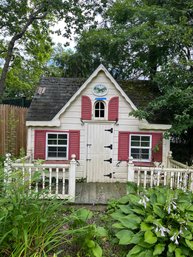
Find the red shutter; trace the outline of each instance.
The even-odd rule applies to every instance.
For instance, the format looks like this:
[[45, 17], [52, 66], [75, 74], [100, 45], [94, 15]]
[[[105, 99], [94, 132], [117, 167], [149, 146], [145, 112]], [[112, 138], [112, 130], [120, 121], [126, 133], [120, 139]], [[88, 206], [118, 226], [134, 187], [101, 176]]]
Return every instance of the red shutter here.
[[91, 120], [92, 114], [92, 106], [90, 98], [87, 96], [82, 96], [81, 111], [81, 118], [84, 120]]
[[163, 137], [162, 133], [152, 133], [152, 161], [162, 162], [162, 151]]
[[118, 120], [119, 103], [119, 97], [114, 97], [110, 99], [108, 107], [108, 120], [110, 121], [114, 121]]
[[45, 154], [46, 138], [46, 131], [42, 130], [35, 130], [35, 136], [34, 153], [34, 159], [45, 159]]
[[69, 131], [69, 155], [68, 159], [71, 159], [71, 155], [74, 154], [76, 155], [76, 159], [79, 160], [80, 156], [80, 131]]
[[118, 150], [118, 160], [123, 161], [127, 161], [129, 157], [129, 132], [119, 132]]

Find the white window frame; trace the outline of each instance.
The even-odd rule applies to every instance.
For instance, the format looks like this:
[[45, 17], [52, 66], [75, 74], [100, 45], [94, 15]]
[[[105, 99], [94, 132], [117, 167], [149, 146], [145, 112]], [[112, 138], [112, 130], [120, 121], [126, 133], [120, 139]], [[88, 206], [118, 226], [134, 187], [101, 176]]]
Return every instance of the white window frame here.
[[[149, 149], [149, 158], [147, 159], [137, 159], [133, 158], [134, 161], [143, 162], [151, 162], [152, 156], [152, 135], [146, 134], [130, 134], [129, 147], [129, 156], [132, 156], [133, 157], [131, 153], [131, 151], [133, 148], [138, 149]], [[131, 140], [132, 136], [139, 136], [140, 138], [144, 136], [150, 137], [149, 138], [149, 147], [137, 146], [131, 146]], [[141, 143], [141, 138], [140, 141]]]
[[[93, 113], [94, 111], [93, 115], [94, 119], [98, 120], [102, 120], [106, 119], [107, 111], [106, 105], [105, 101], [101, 100], [96, 100], [94, 103]], [[96, 104], [100, 102], [102, 102], [104, 105], [104, 117], [97, 117], [95, 116], [95, 112]]]
[[[69, 144], [69, 133], [63, 132], [47, 132], [46, 135], [46, 160], [68, 160]], [[51, 134], [55, 134], [60, 135], [60, 134], [64, 135], [63, 134], [67, 135], [67, 145], [49, 145], [48, 142], [48, 135], [50, 135]], [[48, 148], [49, 146], [53, 146], [57, 147], [61, 146], [59, 147], [63, 146], [67, 147], [67, 151], [65, 159], [64, 157], [48, 157]]]

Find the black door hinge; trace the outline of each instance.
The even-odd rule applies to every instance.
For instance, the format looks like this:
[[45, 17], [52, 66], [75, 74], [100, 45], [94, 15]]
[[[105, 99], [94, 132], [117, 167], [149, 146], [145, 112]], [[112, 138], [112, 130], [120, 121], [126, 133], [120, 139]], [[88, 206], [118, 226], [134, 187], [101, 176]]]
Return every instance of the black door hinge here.
[[113, 149], [113, 145], [111, 144], [108, 146], [104, 146], [104, 148], [108, 148], [112, 150]]
[[103, 176], [105, 176], [111, 178], [114, 176], [112, 175], [116, 173], [114, 172], [112, 173], [110, 173]]
[[105, 161], [111, 163], [112, 163], [112, 158], [108, 159], [103, 161]]
[[113, 128], [109, 129], [105, 129], [105, 131], [107, 131], [111, 133], [113, 133]]

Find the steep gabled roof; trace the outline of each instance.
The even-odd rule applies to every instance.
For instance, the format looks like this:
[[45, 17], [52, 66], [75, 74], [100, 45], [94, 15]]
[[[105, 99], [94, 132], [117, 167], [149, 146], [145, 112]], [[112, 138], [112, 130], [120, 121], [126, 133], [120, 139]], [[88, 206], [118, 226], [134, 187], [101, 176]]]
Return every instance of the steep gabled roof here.
[[[55, 116], [71, 98], [77, 91], [82, 85], [86, 79], [74, 78], [46, 78], [42, 78], [42, 79], [33, 99], [27, 115], [27, 121], [47, 121], [52, 120]], [[157, 92], [153, 92], [152, 87], [148, 81], [143, 81], [137, 80], [135, 81], [132, 80], [128, 81], [119, 81], [118, 83], [137, 108], [146, 106], [148, 102], [154, 99]]]
[[60, 114], [64, 111], [67, 107], [87, 86], [92, 80], [92, 79], [96, 77], [100, 71], [103, 71], [106, 75], [111, 81], [120, 93], [131, 106], [134, 111], [139, 107], [143, 107], [150, 101], [155, 98], [155, 94], [151, 85], [148, 81], [120, 81], [117, 83], [105, 67], [101, 64], [92, 74], [88, 79], [72, 78], [43, 78], [40, 82], [40, 86], [38, 87], [29, 109], [27, 117], [27, 121], [50, 121], [54, 119], [58, 119]]

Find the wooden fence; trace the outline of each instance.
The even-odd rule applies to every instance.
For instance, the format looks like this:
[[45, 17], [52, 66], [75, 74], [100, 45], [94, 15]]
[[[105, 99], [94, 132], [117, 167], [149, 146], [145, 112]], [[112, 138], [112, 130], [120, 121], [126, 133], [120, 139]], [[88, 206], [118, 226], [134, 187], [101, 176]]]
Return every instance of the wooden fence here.
[[5, 186], [9, 186], [8, 185], [13, 182], [15, 186], [16, 185], [21, 183], [30, 192], [42, 193], [42, 197], [52, 197], [54, 196], [60, 199], [68, 198], [71, 202], [75, 201], [76, 176], [76, 169], [77, 163], [76, 158], [75, 160], [76, 155], [72, 154], [70, 164], [49, 164], [27, 163], [13, 163], [10, 157], [12, 154], [6, 154], [6, 158], [4, 164], [4, 178]]
[[139, 186], [141, 186], [145, 188], [156, 186], [167, 186], [174, 190], [174, 188], [183, 189], [184, 191], [188, 190], [193, 192], [193, 167], [187, 166], [180, 163], [176, 161], [172, 160], [172, 165], [168, 165], [170, 166], [166, 168], [164, 167], [142, 167], [134, 166], [133, 159], [130, 157], [128, 164], [128, 181], [134, 182]]
[[21, 148], [22, 149], [26, 150], [26, 144], [27, 130], [25, 124], [25, 120], [27, 112], [27, 108], [17, 107], [18, 106], [5, 105], [1, 104], [3, 105], [0, 105], [0, 155], [4, 155], [9, 152], [10, 153], [14, 156], [18, 156], [20, 152]]

